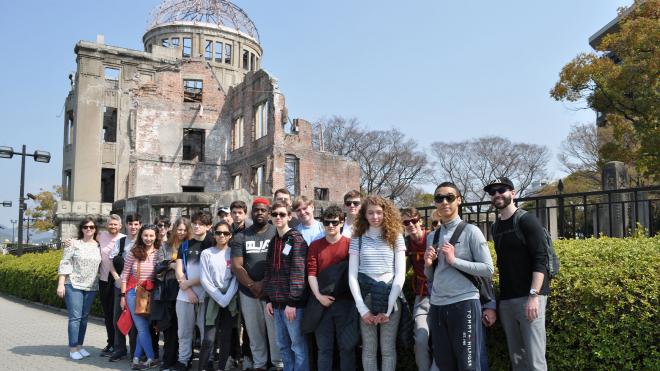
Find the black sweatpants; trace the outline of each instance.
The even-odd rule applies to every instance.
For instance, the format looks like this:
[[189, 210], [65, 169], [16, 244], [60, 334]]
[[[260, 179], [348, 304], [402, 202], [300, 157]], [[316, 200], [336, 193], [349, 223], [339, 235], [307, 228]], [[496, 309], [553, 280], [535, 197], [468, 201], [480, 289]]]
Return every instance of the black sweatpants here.
[[478, 299], [473, 299], [442, 306], [431, 305], [428, 317], [429, 328], [433, 346], [433, 354], [435, 362], [444, 370], [481, 370], [480, 361], [480, 339], [482, 335], [481, 312], [481, 305]]
[[114, 317], [114, 280], [111, 275], [108, 275], [109, 280], [105, 281], [99, 280], [99, 298], [101, 303], [106, 331], [107, 339], [107, 345], [114, 347], [115, 331], [115, 325], [113, 321]]

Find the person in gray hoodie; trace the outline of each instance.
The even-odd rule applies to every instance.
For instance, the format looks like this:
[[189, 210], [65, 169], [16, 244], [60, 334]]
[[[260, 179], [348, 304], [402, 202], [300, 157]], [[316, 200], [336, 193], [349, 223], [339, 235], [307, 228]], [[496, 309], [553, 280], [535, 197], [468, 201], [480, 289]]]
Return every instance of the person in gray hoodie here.
[[[480, 344], [482, 333], [481, 321], [482, 315], [478, 289], [463, 273], [474, 276], [490, 277], [494, 270], [492, 259], [484, 236], [476, 226], [467, 224], [454, 245], [448, 243], [461, 220], [459, 213], [461, 202], [461, 194], [456, 185], [450, 182], [443, 182], [434, 191], [434, 200], [441, 218], [441, 227], [427, 236], [427, 247], [424, 258], [425, 262], [425, 275], [430, 282], [430, 307], [428, 319], [432, 342], [434, 359], [438, 366], [446, 370], [480, 370]], [[433, 247], [434, 233], [439, 233], [438, 245]]]

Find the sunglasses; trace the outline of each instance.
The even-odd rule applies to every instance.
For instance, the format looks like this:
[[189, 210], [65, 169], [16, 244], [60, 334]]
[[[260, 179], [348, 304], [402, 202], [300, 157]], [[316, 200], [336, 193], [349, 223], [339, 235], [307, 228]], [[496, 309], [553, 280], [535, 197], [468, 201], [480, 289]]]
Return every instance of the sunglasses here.
[[436, 194], [435, 196], [434, 194], [434, 199], [435, 203], [441, 203], [445, 200], [448, 202], [446, 203], [451, 203], [455, 201], [457, 198], [457, 196], [452, 194], [444, 195], [440, 194]]
[[410, 226], [412, 224], [416, 224], [418, 223], [420, 219], [418, 218], [411, 218], [413, 219], [403, 220], [403, 225], [406, 226]]
[[162, 223], [157, 225], [159, 229], [160, 228], [165, 228], [166, 226], [166, 225]]
[[284, 218], [288, 216], [288, 214], [283, 212], [272, 212], [271, 215], [271, 217], [275, 218], [280, 217], [280, 218]]
[[330, 225], [334, 226], [338, 226], [341, 222], [340, 220], [323, 220], [323, 222], [322, 222], [324, 226], [330, 226]]
[[215, 230], [217, 231], [214, 231], [215, 236], [219, 236], [221, 235], [226, 237], [231, 236], [231, 232], [227, 231], [221, 231]]
[[497, 193], [503, 194], [507, 192], [510, 189], [507, 187], [501, 187], [497, 188], [492, 188], [487, 192], [490, 196], [494, 196]]
[[345, 201], [344, 204], [347, 207], [355, 206], [356, 207], [361, 205], [361, 201]]
[[81, 229], [86, 230], [95, 230], [96, 228], [96, 226], [92, 226], [86, 225], [81, 227], [83, 228]]

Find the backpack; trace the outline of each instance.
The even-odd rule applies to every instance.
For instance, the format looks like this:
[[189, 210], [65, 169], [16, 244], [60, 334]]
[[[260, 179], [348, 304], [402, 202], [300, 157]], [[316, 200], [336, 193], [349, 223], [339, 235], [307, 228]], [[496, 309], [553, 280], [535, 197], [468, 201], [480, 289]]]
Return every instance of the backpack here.
[[[455, 269], [470, 281], [479, 291], [479, 299], [482, 305], [496, 300], [494, 285], [491, 277], [474, 276], [460, 270]], [[457, 241], [467, 224], [465, 221], [461, 221], [456, 227], [448, 243], [455, 246]], [[439, 230], [436, 230], [433, 237], [432, 246], [438, 251], [439, 234]], [[436, 259], [433, 264], [437, 266], [438, 259]]]
[[[545, 238], [545, 247], [547, 255], [547, 259], [546, 266], [549, 278], [552, 279], [558, 275], [560, 267], [559, 259], [555, 251], [550, 233], [546, 228], [542, 226]], [[513, 229], [516, 236], [525, 246], [527, 244], [525, 237], [519, 227], [519, 223], [522, 217], [528, 213], [526, 210], [519, 208], [513, 213]], [[495, 239], [498, 222], [497, 220], [491, 227], [491, 233]]]
[[114, 257], [112, 261], [113, 267], [114, 267], [116, 272], [120, 275], [123, 270], [124, 264], [124, 258], [123, 256], [125, 247], [126, 237], [122, 237], [119, 241], [119, 253]]

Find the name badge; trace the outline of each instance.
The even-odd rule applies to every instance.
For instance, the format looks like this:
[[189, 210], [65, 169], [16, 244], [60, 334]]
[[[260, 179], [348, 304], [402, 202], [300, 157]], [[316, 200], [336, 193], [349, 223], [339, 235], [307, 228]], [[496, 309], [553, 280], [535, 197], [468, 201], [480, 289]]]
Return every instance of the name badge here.
[[292, 248], [292, 247], [289, 243], [285, 244], [285, 246], [282, 251], [283, 254], [288, 256], [288, 255], [290, 252]]

